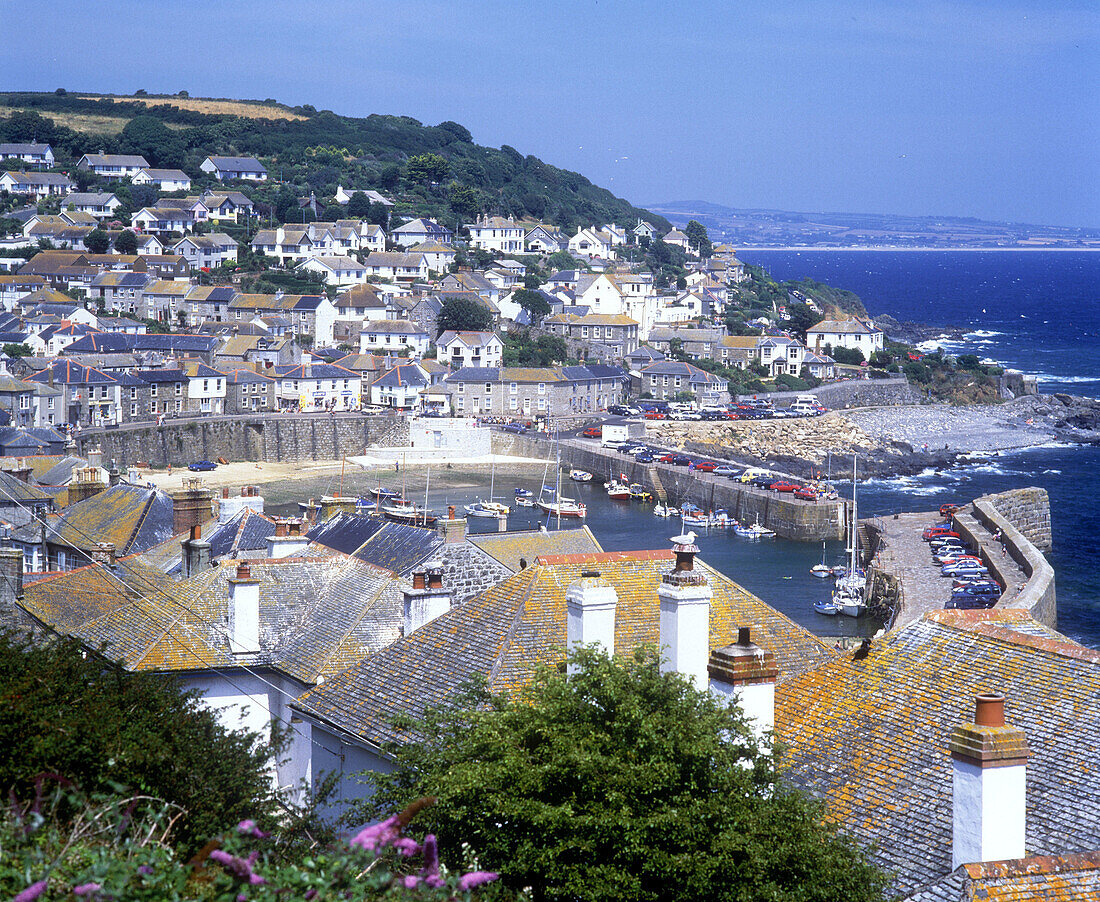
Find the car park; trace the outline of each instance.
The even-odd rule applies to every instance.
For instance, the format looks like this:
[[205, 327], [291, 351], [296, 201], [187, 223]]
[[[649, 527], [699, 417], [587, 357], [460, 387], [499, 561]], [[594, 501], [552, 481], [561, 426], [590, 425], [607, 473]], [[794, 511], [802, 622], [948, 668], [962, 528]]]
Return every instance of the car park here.
[[190, 463], [188, 466], [188, 470], [197, 472], [208, 471], [212, 471], [217, 468], [217, 464], [208, 460], [200, 460]]

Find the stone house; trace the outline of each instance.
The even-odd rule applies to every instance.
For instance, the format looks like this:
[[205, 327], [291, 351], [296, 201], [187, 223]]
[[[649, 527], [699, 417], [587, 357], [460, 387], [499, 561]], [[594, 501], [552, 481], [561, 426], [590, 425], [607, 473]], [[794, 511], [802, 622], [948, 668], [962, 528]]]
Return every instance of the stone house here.
[[591, 356], [603, 359], [621, 359], [636, 349], [639, 343], [639, 326], [636, 321], [624, 315], [590, 313], [585, 315], [562, 313], [543, 318], [542, 326], [546, 331], [566, 338], [568, 342], [577, 342], [578, 358], [583, 360]]
[[728, 382], [719, 377], [689, 363], [670, 360], [666, 360], [650, 364], [642, 369], [638, 386], [639, 394], [647, 393], [657, 400], [674, 400], [680, 393], [691, 392], [699, 405], [717, 405], [729, 402]]
[[225, 383], [224, 413], [229, 416], [259, 412], [276, 409], [275, 392], [276, 380], [246, 367], [224, 369]]
[[620, 401], [623, 395], [623, 372], [609, 366], [598, 370], [583, 366], [557, 366], [553, 367], [466, 367], [448, 376], [444, 382], [453, 392], [455, 412], [459, 416], [475, 416], [488, 415], [508, 417], [541, 418], [574, 416], [601, 410]]

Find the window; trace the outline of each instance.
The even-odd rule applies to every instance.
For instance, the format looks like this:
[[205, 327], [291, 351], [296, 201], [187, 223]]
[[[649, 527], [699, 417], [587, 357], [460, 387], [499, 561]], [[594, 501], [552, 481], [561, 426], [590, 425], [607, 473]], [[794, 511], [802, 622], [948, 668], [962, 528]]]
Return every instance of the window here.
[[[178, 397], [182, 395], [182, 383], [178, 381], [175, 385], [175, 395]], [[177, 403], [177, 410], [178, 408], [178, 402]]]
[[509, 388], [509, 393], [515, 395], [518, 391], [518, 383], [514, 382], [511, 382]]
[[47, 401], [47, 407], [50, 411], [54, 409], [54, 398], [50, 397]]
[[518, 410], [518, 397], [511, 397], [509, 400], [509, 408], [512, 410]]
[[538, 385], [538, 394], [542, 395], [546, 395], [546, 383], [540, 382]]
[[107, 386], [102, 386], [100, 390], [100, 397], [103, 399], [107, 399], [109, 396], [109, 390]]
[[485, 393], [487, 394], [491, 394], [492, 388], [492, 383], [488, 382], [486, 383], [485, 384]]
[[178, 414], [182, 409], [182, 402], [179, 398], [175, 402], [175, 409]]
[[547, 402], [545, 398], [539, 397], [537, 404], [539, 410], [545, 410]]
[[138, 406], [135, 402], [130, 405], [130, 417], [137, 417], [138, 413]]
[[133, 400], [137, 398], [137, 387], [130, 387], [130, 399]]

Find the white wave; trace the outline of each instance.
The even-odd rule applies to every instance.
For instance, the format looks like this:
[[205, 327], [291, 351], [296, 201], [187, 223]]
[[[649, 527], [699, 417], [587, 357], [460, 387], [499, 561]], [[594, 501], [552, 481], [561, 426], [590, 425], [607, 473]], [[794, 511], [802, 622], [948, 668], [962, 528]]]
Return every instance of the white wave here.
[[1043, 475], [1061, 475], [1062, 470], [1058, 469], [1044, 469], [1042, 472]]
[[1005, 335], [1006, 333], [998, 331], [978, 329], [965, 334], [963, 338], [988, 338]]
[[1034, 375], [1038, 380], [1062, 384], [1083, 384], [1100, 382], [1100, 377], [1094, 376], [1064, 376], [1046, 373], [1035, 373]]

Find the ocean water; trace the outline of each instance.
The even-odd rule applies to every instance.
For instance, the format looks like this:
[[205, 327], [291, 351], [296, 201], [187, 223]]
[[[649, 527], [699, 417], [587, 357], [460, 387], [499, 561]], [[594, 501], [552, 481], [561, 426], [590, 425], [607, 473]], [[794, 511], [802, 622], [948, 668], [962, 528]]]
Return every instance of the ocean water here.
[[[1067, 251], [745, 251], [743, 261], [764, 266], [777, 280], [807, 277], [857, 292], [870, 313], [966, 331], [962, 340], [940, 342], [951, 353], [970, 353], [1038, 377], [1039, 391], [1100, 397], [1100, 253]], [[1047, 489], [1051, 499], [1054, 549], [1049, 557], [1055, 569], [1060, 630], [1087, 645], [1100, 646], [1100, 446], [1050, 446], [976, 458], [949, 470], [890, 480], [873, 481], [860, 490], [860, 514], [870, 516], [904, 510], [930, 510], [949, 500], [968, 500], [983, 494], [1034, 485]]]

